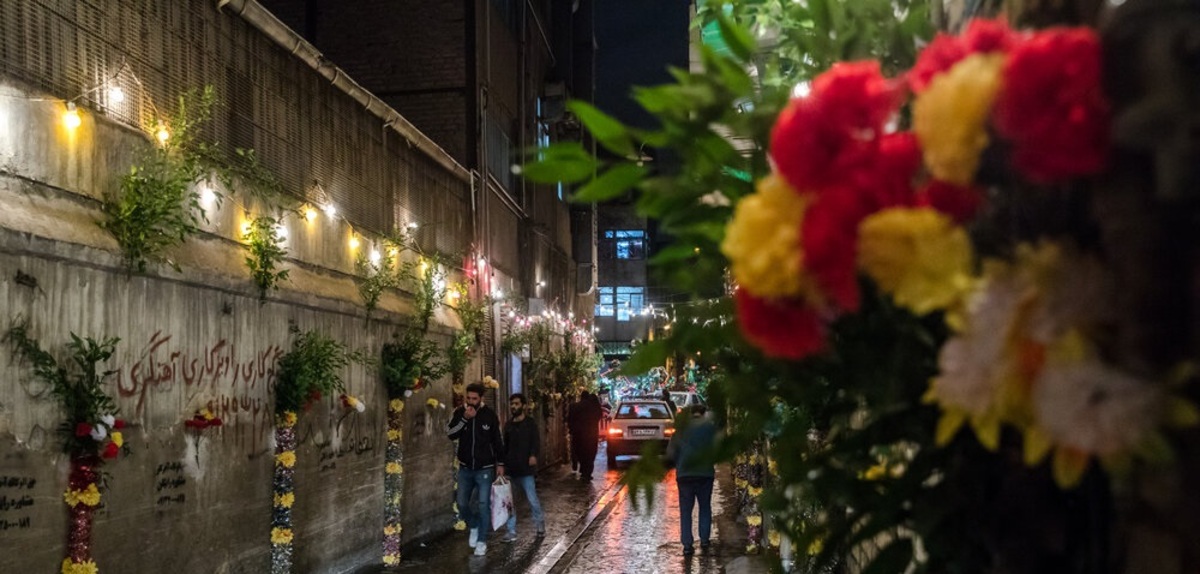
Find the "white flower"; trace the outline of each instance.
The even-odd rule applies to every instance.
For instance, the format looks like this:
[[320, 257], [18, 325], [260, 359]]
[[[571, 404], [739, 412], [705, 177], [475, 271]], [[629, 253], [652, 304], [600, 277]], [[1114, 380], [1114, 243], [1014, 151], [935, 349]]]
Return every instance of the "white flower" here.
[[404, 394], [406, 398], [410, 397], [413, 395], [413, 391], [410, 389], [406, 389]]
[[100, 416], [100, 420], [103, 424], [110, 428], [115, 427], [115, 417], [111, 414], [105, 414]]
[[354, 406], [355, 410], [360, 413], [365, 412], [366, 408], [365, 403], [361, 400], [357, 400]]
[[98, 442], [103, 441], [107, 436], [107, 431], [105, 426], [98, 424], [93, 425], [90, 435], [92, 439]]
[[932, 381], [932, 392], [943, 406], [955, 407], [974, 416], [982, 416], [992, 408], [999, 387], [1012, 367], [1007, 347], [1016, 324], [1018, 308], [1026, 292], [1025, 286], [1010, 275], [993, 275], [982, 287], [970, 296], [964, 325], [961, 333], [946, 342], [939, 356], [940, 375]]
[[1035, 382], [1032, 398], [1037, 424], [1044, 430], [1052, 443], [1088, 453], [1102, 456], [1125, 452], [1137, 446], [1160, 422], [1164, 397], [1161, 387], [1117, 370], [1103, 363], [1092, 352], [1083, 357], [1056, 358], [1049, 361]]

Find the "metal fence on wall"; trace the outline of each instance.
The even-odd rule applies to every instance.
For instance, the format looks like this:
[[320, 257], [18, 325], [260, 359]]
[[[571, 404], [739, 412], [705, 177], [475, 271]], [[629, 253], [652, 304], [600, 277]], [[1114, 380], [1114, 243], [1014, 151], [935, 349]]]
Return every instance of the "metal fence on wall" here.
[[[310, 202], [332, 201], [351, 225], [378, 233], [388, 233], [415, 221], [422, 224], [419, 238], [426, 247], [447, 253], [465, 253], [470, 241], [469, 183], [405, 141], [348, 95], [333, 87], [326, 79], [237, 17], [219, 12], [211, 0], [185, 0], [134, 2], [118, 0], [5, 0], [0, 3], [0, 72], [54, 97], [71, 100], [118, 123], [142, 129], [172, 112], [181, 93], [211, 85], [222, 102], [205, 134], [233, 157], [234, 148], [254, 148], [262, 164], [276, 174], [291, 193]], [[123, 102], [109, 101], [107, 86], [119, 86], [126, 96]]]

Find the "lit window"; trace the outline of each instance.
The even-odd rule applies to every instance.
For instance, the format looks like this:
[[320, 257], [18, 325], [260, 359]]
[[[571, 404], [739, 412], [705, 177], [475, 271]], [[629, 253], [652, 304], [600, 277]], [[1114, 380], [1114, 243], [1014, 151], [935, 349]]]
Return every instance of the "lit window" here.
[[613, 253], [616, 259], [628, 259], [633, 260], [645, 258], [645, 243], [646, 235], [644, 230], [606, 230], [604, 233], [604, 238], [606, 242], [611, 241], [613, 246]]
[[597, 302], [594, 313], [595, 317], [610, 317], [614, 316], [614, 287], [598, 287], [597, 292]]
[[614, 303], [615, 307], [616, 315], [618, 321], [628, 321], [635, 315], [641, 312], [644, 302], [644, 287], [638, 286], [616, 286]]

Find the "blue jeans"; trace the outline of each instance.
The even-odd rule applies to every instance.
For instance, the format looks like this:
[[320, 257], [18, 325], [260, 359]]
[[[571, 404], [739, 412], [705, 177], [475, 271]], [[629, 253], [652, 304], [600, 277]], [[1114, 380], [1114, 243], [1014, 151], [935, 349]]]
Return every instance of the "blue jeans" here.
[[681, 542], [685, 548], [691, 548], [694, 544], [692, 532], [692, 514], [695, 503], [699, 501], [699, 532], [701, 543], [706, 544], [710, 543], [712, 520], [711, 498], [714, 481], [714, 477], [676, 477], [679, 496]]
[[[489, 468], [473, 470], [460, 466], [456, 476], [457, 488], [457, 503], [460, 516], [466, 523], [469, 529], [478, 529], [478, 542], [486, 543], [487, 535], [491, 530], [490, 491], [495, 477], [495, 468]], [[472, 491], [478, 489], [476, 506], [472, 508], [470, 504]]]
[[[544, 531], [544, 514], [537, 496], [535, 488], [535, 478], [532, 474], [528, 476], [519, 476], [509, 477], [513, 485], [514, 489], [519, 486], [523, 490], [532, 510], [532, 518], [538, 531]], [[507, 531], [512, 534], [516, 533], [516, 514], [515, 507], [507, 522]]]

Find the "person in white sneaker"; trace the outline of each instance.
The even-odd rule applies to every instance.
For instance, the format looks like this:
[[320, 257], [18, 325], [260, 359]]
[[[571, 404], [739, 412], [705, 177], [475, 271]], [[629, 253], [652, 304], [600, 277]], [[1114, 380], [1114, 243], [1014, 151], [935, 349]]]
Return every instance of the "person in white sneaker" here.
[[[490, 497], [492, 484], [497, 476], [504, 476], [504, 449], [498, 415], [483, 403], [482, 398], [486, 389], [481, 383], [473, 383], [466, 388], [464, 404], [454, 411], [447, 427], [447, 437], [458, 442], [456, 455], [460, 466], [456, 474], [457, 490], [457, 503], [460, 515], [470, 530], [468, 543], [475, 549], [475, 555], [480, 556], [486, 554], [488, 534], [490, 530]], [[477, 491], [477, 505], [473, 508], [470, 503], [473, 491]]]
[[[509, 401], [511, 417], [504, 430], [504, 441], [506, 452], [505, 469], [514, 486], [522, 489], [531, 507], [533, 519], [538, 537], [545, 533], [544, 516], [535, 488], [535, 477], [540, 451], [540, 435], [536, 421], [526, 416], [525, 410], [526, 400], [522, 393], [513, 393]], [[506, 542], [516, 541], [516, 514], [514, 510], [508, 517]]]

